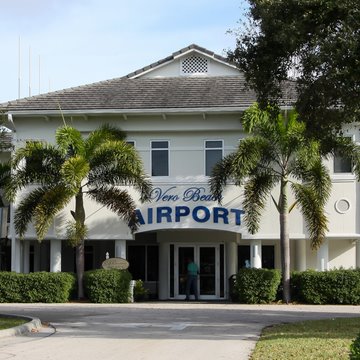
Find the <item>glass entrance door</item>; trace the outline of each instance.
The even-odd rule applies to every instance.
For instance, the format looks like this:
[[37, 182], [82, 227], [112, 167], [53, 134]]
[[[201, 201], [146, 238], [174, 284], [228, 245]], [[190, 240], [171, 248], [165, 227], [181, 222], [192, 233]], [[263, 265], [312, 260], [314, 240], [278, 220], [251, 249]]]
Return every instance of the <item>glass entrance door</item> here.
[[209, 296], [215, 296], [216, 294], [216, 248], [213, 246], [209, 247], [199, 247], [199, 260], [200, 276], [199, 274], [200, 280], [200, 295]]
[[196, 247], [193, 246], [189, 247], [178, 247], [178, 277], [177, 275], [178, 281], [178, 294], [186, 296], [187, 267], [189, 257], [192, 260], [193, 258], [196, 263], [195, 254], [195, 248]]
[[219, 245], [178, 245], [174, 247], [175, 254], [174, 271], [175, 290], [174, 297], [180, 299], [184, 299], [186, 292], [187, 264], [187, 258], [192, 258], [197, 264], [199, 268], [198, 284], [199, 298], [202, 299], [216, 299], [220, 297], [220, 264]]

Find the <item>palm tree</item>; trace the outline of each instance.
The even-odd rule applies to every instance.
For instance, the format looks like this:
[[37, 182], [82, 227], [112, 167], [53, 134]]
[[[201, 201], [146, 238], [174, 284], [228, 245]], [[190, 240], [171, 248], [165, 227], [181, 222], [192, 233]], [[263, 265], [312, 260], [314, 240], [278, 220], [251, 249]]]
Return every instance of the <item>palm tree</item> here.
[[[279, 114], [271, 108], [261, 111], [256, 103], [243, 114], [242, 123], [244, 130], [248, 132], [249, 136], [240, 141], [237, 151], [227, 156], [215, 166], [209, 182], [212, 193], [216, 198], [221, 199], [221, 195], [229, 179], [237, 186], [244, 186], [244, 198], [243, 207], [245, 211], [244, 222], [250, 233], [254, 234], [259, 230], [261, 217], [268, 198], [271, 197], [279, 214], [283, 295], [284, 302], [290, 303], [290, 249], [288, 215], [295, 206], [299, 207], [304, 217], [307, 227], [312, 248], [317, 249], [323, 241], [327, 230], [327, 219], [324, 213], [324, 208], [331, 192], [331, 180], [327, 169], [322, 163], [320, 151], [320, 145], [317, 141], [308, 139], [305, 135], [305, 124], [299, 121], [295, 112], [291, 112], [285, 115]], [[289, 205], [288, 196], [289, 189], [291, 189], [295, 200], [293, 204]], [[279, 189], [279, 196], [277, 201], [271, 194], [276, 185]]]
[[11, 172], [11, 168], [9, 163], [7, 162], [5, 163], [0, 163], [0, 207], [4, 207], [5, 206], [3, 192], [6, 185], [10, 179]]
[[15, 228], [21, 238], [25, 235], [28, 224], [33, 221], [38, 240], [41, 241], [45, 236], [56, 214], [67, 206], [71, 200], [75, 199], [75, 208], [71, 212], [72, 220], [67, 223], [67, 237], [76, 249], [76, 266], [78, 285], [78, 298], [84, 298], [83, 284], [84, 262], [84, 242], [87, 232], [84, 200], [85, 196], [107, 207], [128, 223], [132, 231], [136, 230], [138, 224], [135, 212], [135, 203], [125, 186], [133, 186], [140, 194], [140, 201], [148, 201], [152, 185], [145, 175], [141, 160], [134, 147], [125, 142], [125, 133], [118, 129], [105, 124], [91, 133], [85, 139], [78, 130], [72, 127], [65, 125], [57, 129], [55, 137], [57, 145], [36, 141], [29, 141], [22, 147], [16, 150], [12, 160], [13, 173], [11, 182], [7, 187], [7, 197], [13, 201], [19, 192], [30, 185], [34, 185], [27, 194], [22, 197], [18, 205], [14, 216]]

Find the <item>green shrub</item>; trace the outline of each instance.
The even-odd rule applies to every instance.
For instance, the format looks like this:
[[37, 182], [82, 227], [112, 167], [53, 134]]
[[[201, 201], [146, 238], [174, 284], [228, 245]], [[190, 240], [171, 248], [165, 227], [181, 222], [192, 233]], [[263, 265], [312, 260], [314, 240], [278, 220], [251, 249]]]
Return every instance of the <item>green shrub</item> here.
[[117, 269], [110, 270], [100, 269], [98, 270], [93, 270], [85, 272], [84, 277], [84, 281], [85, 293], [90, 301], [96, 303], [124, 303], [129, 302], [129, 297], [130, 295], [129, 290], [131, 278], [131, 274], [126, 270], [115, 270]]
[[352, 343], [350, 346], [350, 360], [360, 360], [360, 332], [357, 337]]
[[39, 272], [26, 274], [11, 272], [0, 272], [0, 302], [16, 302], [27, 303], [32, 302], [55, 303], [67, 302], [69, 299], [75, 284], [75, 275], [68, 273], [61, 273]]
[[242, 303], [249, 303], [253, 304], [260, 303], [269, 303], [275, 300], [281, 277], [279, 270], [259, 269], [252, 268], [250, 269], [241, 269], [237, 274], [233, 286], [233, 300]]
[[22, 278], [22, 274], [17, 273], [13, 272], [0, 272], [0, 303], [25, 302], [23, 301]]
[[149, 290], [144, 287], [144, 284], [142, 280], [137, 280], [135, 281], [134, 292], [134, 301], [142, 301], [148, 299], [149, 294]]
[[321, 272], [310, 270], [299, 273], [297, 281], [298, 285], [299, 296], [302, 301], [312, 304], [351, 304], [355, 305], [360, 304], [360, 270], [354, 270], [336, 269], [338, 270], [333, 270]]
[[25, 274], [26, 280], [24, 283], [24, 296], [25, 302], [33, 302], [56, 303], [67, 302], [70, 298], [71, 293], [75, 284], [75, 278], [73, 274], [56, 272], [58, 273], [40, 272]]

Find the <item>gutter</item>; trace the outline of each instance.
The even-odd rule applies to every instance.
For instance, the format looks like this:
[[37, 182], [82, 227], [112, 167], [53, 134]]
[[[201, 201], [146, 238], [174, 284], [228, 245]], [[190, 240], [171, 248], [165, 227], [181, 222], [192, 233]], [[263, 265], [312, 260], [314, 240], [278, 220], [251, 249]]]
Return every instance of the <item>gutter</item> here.
[[[52, 116], [50, 115], [60, 116], [62, 112], [65, 115], [119, 115], [123, 116], [130, 115], [178, 115], [201, 114], [235, 114], [246, 111], [251, 105], [246, 106], [234, 107], [218, 107], [188, 108], [184, 108], [140, 109], [90, 109], [66, 110], [62, 109], [61, 112], [57, 109], [45, 110], [9, 110], [8, 117], [17, 116]], [[290, 106], [281, 107], [282, 110], [290, 110], [294, 108]]]

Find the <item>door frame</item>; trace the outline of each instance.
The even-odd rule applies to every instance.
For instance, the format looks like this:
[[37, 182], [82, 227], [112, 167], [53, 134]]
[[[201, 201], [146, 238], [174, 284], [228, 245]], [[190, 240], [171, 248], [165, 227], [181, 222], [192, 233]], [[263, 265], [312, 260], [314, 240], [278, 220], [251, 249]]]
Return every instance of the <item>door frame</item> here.
[[199, 243], [195, 244], [183, 243], [179, 243], [174, 245], [174, 295], [174, 299], [180, 300], [184, 299], [185, 295], [183, 294], [179, 294], [179, 248], [183, 247], [194, 248], [194, 261], [198, 264], [200, 269], [200, 249], [210, 247], [215, 249], [215, 295], [200, 295], [200, 277], [198, 277], [198, 282], [199, 300], [215, 300], [220, 299], [220, 250], [220, 244], [208, 243]]

